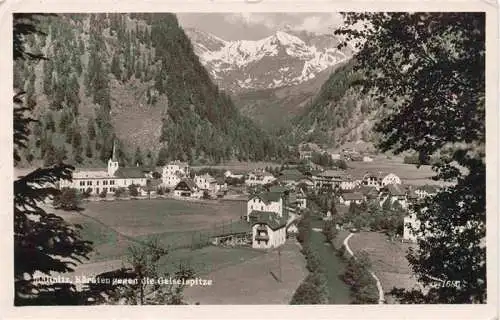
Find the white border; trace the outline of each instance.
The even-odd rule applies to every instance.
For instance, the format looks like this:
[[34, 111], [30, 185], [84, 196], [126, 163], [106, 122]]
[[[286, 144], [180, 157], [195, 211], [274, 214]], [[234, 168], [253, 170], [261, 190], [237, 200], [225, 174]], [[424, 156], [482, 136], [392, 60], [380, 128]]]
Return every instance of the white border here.
[[[144, 0], [119, 1], [108, 0], [66, 1], [4, 0], [0, 5], [1, 58], [0, 63], [0, 95], [1, 99], [0, 118], [1, 127], [0, 146], [3, 155], [0, 159], [0, 176], [5, 183], [0, 188], [0, 200], [3, 205], [0, 224], [0, 252], [5, 262], [0, 267], [3, 285], [0, 294], [0, 318], [5, 319], [32, 317], [39, 319], [136, 318], [183, 318], [224, 319], [232, 318], [257, 319], [263, 318], [282, 319], [307, 319], [311, 318], [328, 319], [435, 319], [440, 318], [467, 319], [492, 319], [498, 316], [498, 177], [498, 122], [499, 118], [497, 97], [499, 85], [498, 78], [498, 9], [496, 3], [484, 1], [440, 1], [430, 2], [402, 1], [395, 2], [389, 1], [306, 1], [264, 0], [258, 3], [241, 1], [195, 0], [178, 1]], [[229, 305], [221, 306], [167, 306], [163, 307], [145, 306], [135, 307], [131, 306], [29, 307], [13, 308], [13, 271], [12, 258], [13, 254], [12, 223], [12, 183], [13, 179], [12, 140], [12, 12], [130, 12], [305, 12], [354, 11], [487, 11], [486, 69], [487, 143], [487, 250], [488, 304], [482, 305], [384, 305], [362, 306], [330, 305], [302, 306], [260, 306], [256, 305], [242, 306]]]

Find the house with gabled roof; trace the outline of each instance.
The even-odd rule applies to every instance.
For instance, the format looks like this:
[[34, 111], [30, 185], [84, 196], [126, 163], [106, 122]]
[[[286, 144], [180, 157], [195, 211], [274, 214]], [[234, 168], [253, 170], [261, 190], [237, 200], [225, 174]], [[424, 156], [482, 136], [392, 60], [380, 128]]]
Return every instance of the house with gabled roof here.
[[257, 194], [250, 196], [247, 202], [247, 221], [249, 221], [250, 214], [254, 211], [259, 211], [274, 212], [277, 216], [282, 217], [283, 215], [283, 197], [280, 193], [276, 192], [266, 192]]
[[351, 203], [361, 204], [365, 199], [364, 195], [362, 193], [358, 192], [351, 192], [347, 193], [344, 193], [340, 195], [339, 196], [339, 200], [340, 204], [347, 206], [350, 206]]
[[276, 216], [275, 212], [257, 211], [253, 211], [250, 216], [250, 221], [252, 225], [252, 247], [258, 249], [265, 249], [276, 248], [284, 244], [286, 240], [286, 218]]
[[199, 188], [198, 188], [193, 180], [188, 178], [184, 178], [175, 186], [173, 192], [175, 196], [180, 197], [198, 197], [200, 196], [199, 192]]

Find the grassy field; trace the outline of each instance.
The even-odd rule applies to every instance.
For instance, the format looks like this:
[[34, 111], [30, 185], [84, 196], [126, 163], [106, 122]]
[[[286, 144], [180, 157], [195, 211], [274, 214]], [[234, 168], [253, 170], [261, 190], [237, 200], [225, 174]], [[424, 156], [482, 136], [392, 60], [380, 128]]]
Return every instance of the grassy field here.
[[248, 225], [239, 219], [245, 209], [242, 202], [236, 201], [206, 202], [191, 202], [167, 199], [169, 200], [142, 200], [99, 202], [92, 202], [85, 204], [85, 210], [81, 213], [57, 211], [69, 222], [81, 224], [83, 228], [82, 233], [83, 238], [93, 242], [94, 252], [91, 257], [91, 262], [118, 259], [124, 256], [129, 246], [140, 243], [152, 238], [156, 238], [162, 246], [167, 248], [190, 247], [194, 243], [207, 242], [210, 235], [231, 232], [239, 232], [247, 230]]
[[394, 298], [387, 294], [394, 287], [411, 289], [412, 288], [419, 288], [416, 279], [412, 276], [412, 272], [405, 256], [410, 244], [406, 244], [399, 242], [390, 242], [384, 234], [373, 232], [359, 232], [349, 239], [349, 244], [355, 255], [363, 250], [368, 253], [371, 263], [372, 261], [373, 270], [380, 280], [386, 296], [387, 303], [394, 303]]
[[[201, 278], [213, 280], [213, 285], [206, 287], [197, 286], [189, 287], [184, 290], [184, 295], [187, 302], [191, 303], [210, 304], [288, 304], [297, 288], [308, 273], [305, 267], [305, 262], [298, 245], [293, 241], [288, 241], [281, 249], [281, 254], [278, 259], [277, 249], [269, 252], [258, 251], [253, 259], [249, 255], [256, 250], [249, 249], [240, 251], [239, 263], [231, 265], [221, 265]], [[279, 259], [281, 259], [281, 283], [275, 276], [279, 277]], [[234, 249], [226, 249], [230, 252]]]

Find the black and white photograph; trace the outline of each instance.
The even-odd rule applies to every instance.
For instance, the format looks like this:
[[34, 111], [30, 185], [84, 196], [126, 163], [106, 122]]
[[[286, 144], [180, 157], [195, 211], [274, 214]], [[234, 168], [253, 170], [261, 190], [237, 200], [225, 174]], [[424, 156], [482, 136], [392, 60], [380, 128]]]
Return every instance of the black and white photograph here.
[[[13, 248], [14, 292], [8, 292], [12, 306], [181, 305], [368, 305], [435, 304], [490, 304], [489, 285], [498, 287], [496, 272], [487, 274], [487, 249], [492, 243], [486, 241], [487, 180], [496, 183], [498, 174], [486, 164], [486, 28], [488, 16], [485, 12], [334, 11], [328, 12], [12, 12], [13, 131], [5, 136], [13, 142], [13, 192]], [[496, 152], [498, 140], [488, 145]], [[487, 212], [496, 222], [498, 212]], [[487, 115], [498, 118], [497, 109]]]

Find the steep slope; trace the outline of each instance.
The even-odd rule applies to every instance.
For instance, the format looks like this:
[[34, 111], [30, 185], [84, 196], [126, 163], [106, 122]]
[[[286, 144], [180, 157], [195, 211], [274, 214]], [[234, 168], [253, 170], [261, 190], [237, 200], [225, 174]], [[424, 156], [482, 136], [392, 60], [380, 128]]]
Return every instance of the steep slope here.
[[223, 88], [233, 93], [238, 93], [250, 91], [271, 89], [300, 84], [314, 78], [320, 73], [337, 64], [350, 58], [352, 54], [352, 49], [348, 48], [341, 50], [337, 50], [338, 39], [332, 35], [313, 35], [306, 32], [298, 33], [279, 31], [268, 37], [255, 41], [244, 40], [234, 41], [225, 41], [213, 35], [193, 29], [187, 29], [187, 33], [193, 44], [196, 53], [215, 81]]
[[28, 162], [43, 159], [46, 164], [62, 160], [80, 165], [99, 165], [109, 157], [114, 140], [118, 145], [120, 162], [129, 163], [145, 162], [153, 164], [175, 158], [194, 161], [210, 162], [233, 158], [256, 160], [263, 160], [281, 156], [285, 149], [239, 113], [228, 96], [219, 91], [193, 51], [193, 47], [173, 14], [69, 14], [41, 18], [38, 27], [47, 35], [26, 38], [26, 47], [35, 52], [43, 53], [48, 59], [37, 63], [23, 62], [14, 64], [14, 89], [26, 91], [25, 103], [36, 107], [36, 117], [41, 120], [33, 126], [34, 135], [25, 157]]
[[373, 131], [373, 124], [383, 116], [384, 110], [370, 97], [361, 93], [360, 88], [355, 86], [355, 82], [361, 77], [352, 70], [352, 61], [337, 69], [322, 86], [320, 91], [309, 105], [305, 108], [303, 113], [293, 119], [293, 124], [291, 130], [295, 143], [309, 141], [328, 147], [337, 147], [349, 143], [367, 142], [371, 143], [376, 142], [377, 136]]

